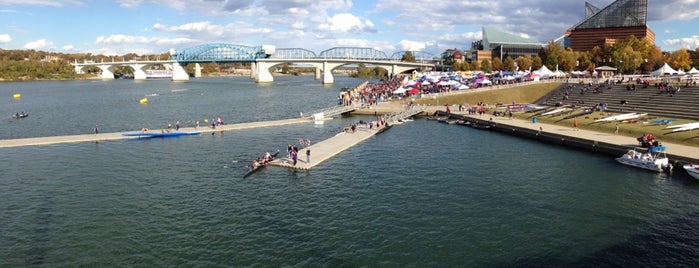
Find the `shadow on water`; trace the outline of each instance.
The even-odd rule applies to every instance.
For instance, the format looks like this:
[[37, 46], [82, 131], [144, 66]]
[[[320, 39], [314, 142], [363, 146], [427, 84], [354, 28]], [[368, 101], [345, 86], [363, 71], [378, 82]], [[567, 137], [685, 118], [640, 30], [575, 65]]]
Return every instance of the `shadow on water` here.
[[41, 205], [37, 209], [35, 223], [32, 224], [31, 241], [31, 245], [26, 253], [25, 266], [40, 266], [45, 264], [47, 254], [50, 247], [49, 242], [49, 238], [52, 231], [51, 224], [52, 226], [52, 221], [54, 202], [54, 196], [49, 193], [44, 199]]
[[693, 249], [699, 248], [699, 228], [696, 223], [699, 222], [699, 212], [695, 212], [673, 221], [660, 224], [648, 229], [645, 233], [633, 237], [619, 244], [592, 253], [578, 260], [571, 261], [554, 258], [547, 256], [536, 256], [520, 260], [514, 263], [497, 263], [492, 266], [500, 267], [621, 267], [630, 267], [642, 264], [646, 267], [667, 267], [669, 263], [674, 267], [695, 267], [699, 259], [699, 252]]

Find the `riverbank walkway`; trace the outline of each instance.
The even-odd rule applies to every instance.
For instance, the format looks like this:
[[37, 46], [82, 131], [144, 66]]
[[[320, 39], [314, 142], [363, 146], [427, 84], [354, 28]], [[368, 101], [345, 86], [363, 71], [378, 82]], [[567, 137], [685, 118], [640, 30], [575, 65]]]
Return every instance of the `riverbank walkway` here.
[[[582, 139], [628, 147], [640, 147], [636, 138], [627, 136], [615, 135], [612, 133], [604, 133], [582, 129], [576, 129], [571, 127], [542, 123], [538, 122], [534, 124], [532, 121], [515, 118], [510, 119], [507, 117], [495, 117], [491, 115], [468, 115], [467, 112], [452, 112], [463, 116], [481, 120], [490, 120], [491, 117], [494, 123], [501, 125], [510, 126], [529, 129], [533, 131], [540, 131], [545, 134], [550, 133], [573, 138]], [[690, 159], [695, 159], [699, 164], [699, 148], [691, 146], [670, 143], [662, 141], [662, 137], [658, 137], [662, 143], [666, 148], [665, 152], [669, 155], [675, 155]]]
[[[293, 160], [287, 156], [278, 158], [268, 163], [271, 165], [302, 170], [308, 170], [357, 144], [358, 144], [392, 127], [390, 126], [383, 126], [379, 128], [375, 127], [371, 129], [365, 126], [358, 126], [354, 132], [341, 132], [330, 138], [314, 144], [308, 147], [299, 149], [297, 161], [296, 165], [293, 164]], [[306, 151], [308, 148], [311, 152], [310, 157], [310, 163], [306, 161]]]

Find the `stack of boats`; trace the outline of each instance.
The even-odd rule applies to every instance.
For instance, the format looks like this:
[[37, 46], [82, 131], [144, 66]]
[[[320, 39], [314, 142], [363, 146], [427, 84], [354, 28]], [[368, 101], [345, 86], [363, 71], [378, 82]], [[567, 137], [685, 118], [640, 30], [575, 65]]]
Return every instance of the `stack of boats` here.
[[604, 122], [623, 121], [630, 121], [637, 120], [648, 115], [647, 113], [637, 113], [633, 112], [635, 113], [629, 113], [611, 116], [595, 120], [595, 122]]
[[666, 127], [673, 130], [671, 131], [673, 132], [688, 131], [696, 129], [699, 129], [699, 122], [695, 122], [693, 123], [681, 124], [677, 125], [673, 125]]

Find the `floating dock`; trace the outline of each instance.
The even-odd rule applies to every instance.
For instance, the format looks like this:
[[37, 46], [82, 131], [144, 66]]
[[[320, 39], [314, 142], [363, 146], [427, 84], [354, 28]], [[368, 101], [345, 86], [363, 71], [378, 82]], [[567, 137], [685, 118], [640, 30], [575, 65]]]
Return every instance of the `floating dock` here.
[[[70, 135], [14, 139], [0, 140], [0, 148], [28, 146], [47, 145], [70, 143], [93, 142], [116, 140], [133, 139], [139, 137], [125, 136], [122, 134], [138, 133], [142, 131], [130, 131], [128, 132], [120, 132], [92, 134]], [[180, 128], [179, 131], [190, 132], [195, 131], [199, 131], [203, 134], [207, 133], [239, 130], [266, 127], [278, 126], [294, 124], [307, 123], [312, 122], [307, 119], [300, 118], [290, 119], [267, 121], [232, 124], [228, 125], [220, 125], [215, 128], [208, 126], [201, 126], [197, 128], [192, 127]], [[157, 132], [162, 131], [159, 129], [153, 129], [148, 132]]]
[[[287, 156], [278, 158], [270, 162], [269, 165], [278, 166], [302, 170], [308, 170], [330, 158], [348, 149], [353, 146], [362, 142], [390, 128], [390, 125], [379, 128], [357, 127], [355, 132], [342, 132], [330, 138], [305, 148], [299, 148], [298, 156], [296, 165], [293, 164], [293, 160]], [[310, 149], [310, 163], [306, 162], [306, 149]]]

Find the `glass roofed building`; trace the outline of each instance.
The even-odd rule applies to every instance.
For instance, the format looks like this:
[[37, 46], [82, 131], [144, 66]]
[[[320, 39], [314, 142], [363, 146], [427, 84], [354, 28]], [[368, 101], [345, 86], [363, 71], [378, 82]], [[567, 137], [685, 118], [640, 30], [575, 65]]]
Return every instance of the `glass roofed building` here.
[[472, 43], [471, 49], [469, 52], [468, 58], [471, 62], [475, 60], [478, 61], [485, 59], [491, 60], [495, 58], [503, 60], [509, 56], [510, 58], [515, 59], [521, 56], [532, 56], [537, 55], [545, 44], [539, 42], [531, 39], [516, 35], [496, 30], [491, 28], [483, 27], [482, 32], [482, 38], [484, 39]]
[[617, 0], [609, 5], [601, 9], [594, 6], [586, 2], [585, 8], [586, 14], [586, 18], [566, 31], [564, 43], [565, 47], [569, 47], [576, 51], [591, 51], [596, 45], [601, 47], [607, 44], [612, 45], [618, 40], [623, 40], [633, 35], [639, 39], [648, 39], [651, 43], [655, 44], [655, 35], [646, 24], [647, 20], [647, 0]]

